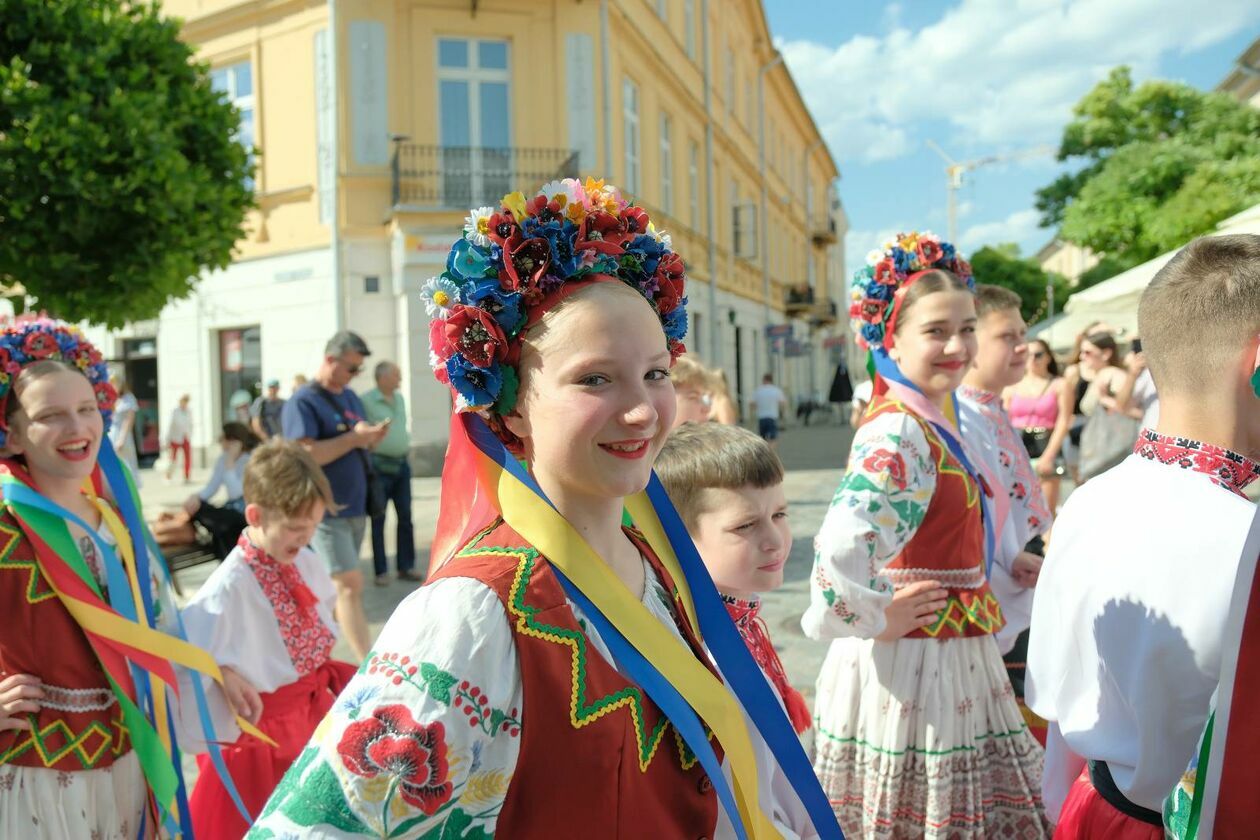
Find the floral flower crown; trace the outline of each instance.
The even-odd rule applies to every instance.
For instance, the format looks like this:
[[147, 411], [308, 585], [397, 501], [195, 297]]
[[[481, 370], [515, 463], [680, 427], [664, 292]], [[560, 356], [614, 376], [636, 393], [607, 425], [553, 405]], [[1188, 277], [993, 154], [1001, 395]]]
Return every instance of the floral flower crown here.
[[947, 270], [955, 274], [974, 290], [971, 265], [956, 253], [955, 247], [929, 232], [899, 233], [894, 241], [886, 243], [882, 250], [874, 250], [867, 254], [867, 265], [854, 274], [849, 314], [860, 346], [867, 349], [884, 345], [887, 326], [893, 313], [898, 295], [906, 286], [908, 279], [916, 273], [933, 269]]
[[582, 281], [617, 279], [640, 292], [658, 313], [673, 356], [681, 355], [687, 326], [684, 263], [672, 250], [669, 236], [653, 228], [645, 211], [624, 199], [616, 187], [588, 178], [584, 184], [575, 178], [549, 182], [530, 200], [518, 191], [504, 197], [498, 210], [487, 206], [470, 211], [462, 238], [451, 247], [445, 272], [429, 280], [420, 290], [430, 317], [430, 362], [438, 379], [454, 389], [458, 412], [479, 411], [497, 427], [497, 417], [515, 408], [519, 382], [517, 370], [523, 334]]
[[48, 318], [40, 318], [6, 326], [0, 334], [0, 447], [7, 441], [8, 429], [6, 417], [8, 402], [12, 395], [14, 381], [25, 367], [42, 360], [59, 360], [73, 365], [83, 372], [92, 385], [107, 428], [118, 396], [110, 382], [107, 366], [101, 354], [74, 326]]

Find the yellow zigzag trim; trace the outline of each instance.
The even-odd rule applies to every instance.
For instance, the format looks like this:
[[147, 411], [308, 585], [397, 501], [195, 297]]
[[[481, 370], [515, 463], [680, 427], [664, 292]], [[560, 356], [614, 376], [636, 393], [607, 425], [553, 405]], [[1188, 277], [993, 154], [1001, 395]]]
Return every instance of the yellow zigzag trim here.
[[27, 571], [28, 575], [25, 595], [27, 603], [34, 604], [56, 598], [55, 590], [49, 585], [45, 584], [44, 591], [40, 591], [39, 584], [43, 579], [35, 559], [27, 560], [10, 560], [11, 556], [21, 536], [21, 531], [0, 522], [0, 539], [5, 540], [0, 548], [0, 569], [8, 569], [16, 571]]
[[[44, 766], [50, 768], [72, 753], [78, 758], [84, 769], [91, 769], [115, 741], [108, 728], [96, 720], [76, 736], [63, 719], [57, 719], [40, 730], [28, 732], [24, 739], [16, 743], [0, 757], [0, 765], [7, 763], [33, 748]], [[121, 754], [126, 730], [119, 720], [112, 723], [119, 729], [119, 737], [113, 751], [116, 756]], [[61, 748], [54, 751], [50, 750], [45, 742], [52, 736], [60, 734], [66, 742]], [[101, 739], [100, 745], [89, 753], [86, 747], [87, 742], [94, 734]], [[27, 720], [35, 720], [32, 715]]]
[[936, 624], [921, 629], [930, 636], [936, 637], [947, 625], [960, 634], [968, 624], [972, 624], [987, 632], [993, 632], [1000, 628], [1004, 621], [999, 602], [990, 591], [986, 590], [983, 597], [975, 600], [970, 608], [965, 605], [957, 595], [949, 596], [947, 607], [942, 610]]

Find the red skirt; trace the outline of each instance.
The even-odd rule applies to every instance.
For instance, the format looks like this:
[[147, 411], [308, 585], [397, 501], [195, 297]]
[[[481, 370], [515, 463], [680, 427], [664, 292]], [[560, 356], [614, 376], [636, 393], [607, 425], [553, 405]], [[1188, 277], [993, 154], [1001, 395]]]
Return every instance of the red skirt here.
[[1054, 840], [1164, 840], [1163, 827], [1151, 825], [1121, 812], [1105, 800], [1091, 782], [1088, 767], [1074, 783], [1067, 797], [1054, 833]]
[[[356, 670], [354, 665], [329, 659], [312, 673], [271, 693], [262, 695], [263, 711], [257, 727], [277, 743], [276, 749], [250, 736], [242, 736], [234, 745], [222, 749], [225, 763], [240, 796], [251, 816], [257, 817], [290, 765], [295, 761], [319, 723]], [[194, 836], [202, 840], [233, 840], [244, 837], [250, 827], [242, 818], [206, 754], [198, 757], [198, 781], [189, 800]]]

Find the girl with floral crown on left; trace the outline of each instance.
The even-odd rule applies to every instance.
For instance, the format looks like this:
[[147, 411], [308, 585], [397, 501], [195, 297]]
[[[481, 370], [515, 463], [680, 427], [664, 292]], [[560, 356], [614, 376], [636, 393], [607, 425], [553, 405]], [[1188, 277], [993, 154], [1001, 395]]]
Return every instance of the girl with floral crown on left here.
[[135, 838], [177, 834], [187, 820], [175, 733], [175, 662], [221, 678], [209, 656], [184, 642], [162, 562], [142, 526], [134, 487], [110, 446], [102, 446], [116, 396], [101, 356], [72, 326], [38, 318], [0, 332], [0, 438], [5, 457], [0, 460], [0, 611], [6, 626], [0, 638], [0, 838]]

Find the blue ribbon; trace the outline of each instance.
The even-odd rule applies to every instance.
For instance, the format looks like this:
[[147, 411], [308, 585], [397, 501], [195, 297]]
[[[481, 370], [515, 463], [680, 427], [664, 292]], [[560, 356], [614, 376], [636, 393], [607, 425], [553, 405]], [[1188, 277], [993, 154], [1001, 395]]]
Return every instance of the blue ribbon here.
[[[714, 661], [774, 756], [801, 801], [821, 839], [843, 840], [843, 834], [830, 804], [784, 710], [733, 623], [685, 527], [654, 473], [646, 489], [691, 591], [702, 636]], [[642, 687], [664, 712], [705, 768], [740, 838], [747, 837], [723, 772], [711, 770], [707, 757], [717, 762], [707, 736], [693, 710], [659, 671], [613, 627], [610, 621], [584, 597], [574, 599], [608, 644], [611, 652], [633, 681]], [[471, 438], [479, 449], [550, 505], [544, 492], [480, 418], [469, 418], [465, 424]], [[567, 593], [581, 593], [552, 566]]]
[[[996, 537], [992, 513], [986, 492], [988, 486], [968, 457], [961, 441], [950, 427], [922, 418], [930, 423], [944, 442], [951, 453], [975, 481], [979, 489], [983, 525], [985, 533], [985, 552], [986, 576], [990, 575], [996, 551]], [[905, 376], [883, 347], [874, 347], [870, 350], [875, 370], [883, 379], [900, 384], [922, 394], [922, 389]], [[950, 399], [953, 405], [955, 416], [958, 416], [956, 395], [951, 392]], [[988, 488], [995, 493], [997, 488]]]

